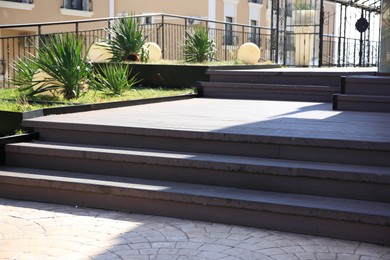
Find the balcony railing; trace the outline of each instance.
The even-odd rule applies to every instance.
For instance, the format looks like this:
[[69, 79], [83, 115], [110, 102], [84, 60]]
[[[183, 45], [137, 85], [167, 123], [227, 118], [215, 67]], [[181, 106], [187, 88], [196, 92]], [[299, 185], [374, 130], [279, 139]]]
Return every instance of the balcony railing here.
[[[214, 39], [217, 52], [216, 57], [218, 61], [236, 61], [239, 46], [247, 42], [252, 42], [261, 47], [261, 55], [260, 60], [270, 60], [275, 63], [286, 65], [294, 65], [294, 50], [291, 40], [298, 34], [291, 31], [280, 31], [285, 34], [285, 41], [281, 41], [286, 45], [273, 45], [271, 39], [272, 28], [216, 21], [192, 17], [163, 14], [136, 15], [135, 17], [141, 20], [152, 17], [152, 23], [142, 23], [143, 31], [148, 41], [157, 43], [162, 48], [162, 58], [166, 60], [184, 60], [182, 48], [185, 43], [186, 33], [192, 33], [194, 26], [203, 26], [209, 28], [209, 36]], [[85, 50], [93, 43], [104, 38], [108, 37], [106, 29], [112, 24], [113, 19], [121, 19], [117, 18], [107, 18], [45, 23], [10, 25], [0, 25], [0, 31], [6, 31], [15, 30], [29, 32], [24, 35], [12, 36], [0, 36], [0, 59], [3, 65], [0, 72], [5, 80], [0, 83], [0, 87], [8, 85], [13, 76], [12, 62], [18, 58], [34, 54], [34, 46], [51, 34], [58, 33], [75, 33], [85, 40]], [[358, 39], [343, 39], [342, 45], [339, 36], [324, 36], [323, 57], [326, 57], [322, 66], [347, 66], [355, 62], [356, 50]], [[364, 55], [367, 59], [364, 64], [368, 66], [373, 66], [377, 65], [378, 42], [371, 41], [366, 43], [367, 48]], [[274, 60], [272, 55], [274, 51], [279, 51], [284, 59]], [[313, 60], [318, 59], [317, 51], [313, 56]], [[61, 27], [66, 29], [61, 32]]]
[[32, 0], [2, 0], [5, 1], [11, 2], [22, 3], [33, 4], [34, 1]]
[[248, 0], [248, 2], [253, 3], [261, 4], [264, 2], [261, 0]]

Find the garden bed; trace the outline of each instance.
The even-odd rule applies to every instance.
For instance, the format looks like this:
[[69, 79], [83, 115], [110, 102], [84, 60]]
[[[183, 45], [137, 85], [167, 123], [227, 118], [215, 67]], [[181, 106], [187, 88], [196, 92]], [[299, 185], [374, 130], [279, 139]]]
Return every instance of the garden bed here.
[[277, 68], [281, 66], [277, 65], [271, 64], [245, 65], [240, 65], [235, 64], [227, 65], [195, 64], [194, 65], [188, 64], [176, 64], [142, 63], [131, 63], [130, 67], [132, 70], [132, 75], [136, 75], [141, 80], [140, 84], [150, 87], [188, 88], [196, 86], [196, 82], [201, 81], [209, 81], [209, 76], [206, 71], [213, 70], [236, 70], [259, 69]]

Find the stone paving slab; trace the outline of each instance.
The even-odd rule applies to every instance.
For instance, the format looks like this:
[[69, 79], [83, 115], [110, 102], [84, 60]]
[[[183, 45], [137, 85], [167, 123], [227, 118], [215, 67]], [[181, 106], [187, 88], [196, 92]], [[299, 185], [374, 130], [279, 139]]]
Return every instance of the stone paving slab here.
[[390, 259], [390, 248], [378, 245], [296, 234], [245, 227], [179, 219], [75, 207], [69, 206], [4, 199], [0, 199], [0, 259], [152, 259], [266, 259], [303, 259], [307, 260], [338, 259], [347, 260]]

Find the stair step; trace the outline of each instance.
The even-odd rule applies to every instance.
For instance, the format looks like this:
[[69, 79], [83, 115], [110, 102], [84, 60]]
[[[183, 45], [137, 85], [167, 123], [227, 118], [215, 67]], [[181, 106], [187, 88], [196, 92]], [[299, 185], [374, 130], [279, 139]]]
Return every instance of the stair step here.
[[13, 166], [32, 167], [59, 170], [73, 171], [140, 178], [155, 179], [234, 187], [330, 196], [390, 202], [390, 167], [379, 167], [356, 165], [324, 163], [315, 162], [251, 157], [183, 152], [89, 145], [41, 142], [10, 144], [6, 146], [7, 160], [6, 165]]
[[217, 222], [234, 224], [316, 235], [334, 237], [385, 244], [390, 244], [390, 204], [356, 200], [273, 192], [248, 190], [234, 188], [151, 180], [58, 171], [14, 168], [1, 168], [0, 175], [0, 195], [6, 198], [36, 200], [57, 203], [64, 203], [74, 205], [127, 211], [148, 214], [154, 214]]
[[[345, 135], [340, 132], [341, 139], [332, 139], [277, 136], [277, 132], [271, 125], [270, 130], [272, 135], [255, 135], [253, 130], [245, 130], [241, 134], [221, 132], [179, 131], [181, 130], [129, 127], [104, 125], [54, 122], [36, 119], [24, 121], [25, 126], [34, 128], [40, 135], [40, 139], [44, 141], [55, 142], [59, 140], [66, 143], [73, 143], [115, 146], [177, 151], [205, 153], [210, 154], [221, 154], [282, 159], [311, 161], [380, 166], [390, 166], [390, 143], [386, 141], [373, 141], [345, 140]], [[314, 132], [317, 127], [316, 122], [312, 120], [305, 130], [312, 129]], [[283, 127], [291, 127], [291, 124], [284, 124]], [[346, 131], [354, 131], [352, 124], [352, 128]], [[331, 138], [335, 136], [332, 131]], [[300, 133], [296, 129], [294, 133]], [[263, 132], [268, 129], [262, 128]]]
[[349, 94], [340, 94], [334, 96], [334, 101], [333, 106], [334, 110], [356, 111], [379, 112], [386, 112], [386, 113], [390, 112], [390, 96], [365, 95], [361, 94], [357, 95]]
[[342, 88], [342, 94], [360, 95], [381, 96], [390, 96], [390, 76], [377, 76], [362, 75], [358, 76], [349, 76], [345, 78], [345, 82]]
[[[355, 72], [325, 72], [303, 71], [296, 71], [288, 70], [290, 71], [254, 70], [230, 70], [226, 71], [220, 70], [212, 70], [208, 71], [210, 82], [228, 82], [251, 83], [283, 84], [304, 85], [317, 85], [319, 81], [324, 85], [338, 87], [340, 87], [340, 77], [343, 76], [358, 75], [362, 72], [353, 73]], [[374, 75], [374, 72], [366, 72], [367, 75]]]
[[204, 97], [215, 98], [246, 99], [280, 100], [293, 101], [332, 102], [332, 95], [341, 91], [339, 87], [308, 85], [292, 85], [280, 84], [238, 83], [216, 82], [200, 82], [200, 91]]

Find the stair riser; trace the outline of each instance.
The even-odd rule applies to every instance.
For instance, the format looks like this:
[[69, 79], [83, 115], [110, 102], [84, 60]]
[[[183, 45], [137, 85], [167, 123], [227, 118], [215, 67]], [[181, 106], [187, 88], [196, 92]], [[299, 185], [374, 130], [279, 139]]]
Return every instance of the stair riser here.
[[292, 75], [292, 76], [285, 74], [273, 74], [269, 75], [261, 73], [252, 74], [245, 74], [232, 73], [228, 74], [210, 74], [210, 82], [227, 82], [248, 83], [271, 84], [279, 84], [302, 85], [317, 85], [320, 81], [320, 85], [340, 87], [340, 75], [332, 76], [310, 75], [309, 74], [303, 75]]
[[335, 106], [336, 111], [337, 110], [348, 111], [355, 111], [376, 112], [381, 112], [390, 113], [390, 104], [387, 102], [371, 102], [362, 100], [359, 102], [360, 101], [355, 101], [343, 100], [337, 99]]
[[347, 80], [344, 92], [347, 94], [370, 95], [386, 96], [390, 96], [390, 83], [385, 84], [387, 85], [375, 84], [355, 83], [349, 84]]
[[342, 148], [314, 146], [295, 145], [268, 143], [256, 143], [246, 142], [188, 138], [179, 138], [167, 136], [159, 136], [124, 134], [120, 134], [104, 132], [76, 131], [57, 129], [52, 129], [36, 128], [35, 130], [39, 132], [41, 141], [50, 141], [55, 142], [59, 140], [65, 143], [73, 143], [127, 147], [189, 152], [219, 154], [271, 158], [299, 160], [340, 163], [363, 165], [384, 166], [390, 166], [390, 151], [384, 150], [347, 149]]
[[238, 93], [234, 92], [219, 90], [221, 89], [216, 89], [204, 88], [203, 92], [203, 96], [209, 98], [215, 98], [236, 99], [259, 100], [271, 100], [292, 101], [296, 101], [319, 102], [331, 102], [333, 93], [326, 93], [322, 95], [317, 93], [313, 95], [309, 93], [293, 92], [295, 93], [283, 92], [285, 93], [278, 92], [271, 93], [263, 92], [261, 93], [257, 92], [243, 91]]
[[[277, 167], [257, 167], [256, 172], [224, 170], [220, 166], [216, 166], [209, 162], [209, 165], [193, 167], [187, 167], [176, 165], [171, 160], [164, 163], [156, 164], [148, 163], [132, 162], [119, 159], [110, 161], [98, 159], [85, 159], [81, 158], [38, 155], [19, 153], [7, 153], [7, 166], [13, 166], [66, 171], [118, 176], [127, 177], [191, 183], [250, 189], [326, 196], [335, 197], [357, 199], [385, 202], [390, 202], [390, 185], [386, 184], [347, 180], [334, 179], [330, 178], [324, 179], [307, 176], [303, 176], [296, 173], [293, 176], [290, 172], [303, 172], [309, 170]], [[329, 171], [314, 171], [315, 175], [320, 176], [337, 175], [337, 173]], [[85, 153], [84, 157], [89, 157]], [[138, 157], [133, 160], [139, 160]], [[226, 167], [230, 167], [227, 163]]]
[[[272, 212], [252, 210], [226, 206], [216, 206], [208, 203], [209, 198], [205, 198], [203, 204], [171, 200], [157, 199], [159, 193], [156, 193], [155, 199], [149, 199], [137, 196], [137, 192], [123, 189], [113, 194], [114, 188], [97, 186], [92, 188], [88, 185], [77, 184], [45, 181], [38, 185], [32, 186], [30, 180], [25, 180], [25, 183], [13, 184], [5, 183], [3, 179], [0, 183], [0, 196], [5, 198], [20, 199], [35, 201], [67, 204], [77, 206], [90, 207], [156, 215], [207, 221], [269, 229], [345, 239], [357, 240], [364, 242], [390, 245], [390, 226], [351, 222], [312, 216], [313, 217]], [[203, 199], [195, 196], [193, 201], [200, 201]], [[70, 188], [78, 185], [77, 191]]]

